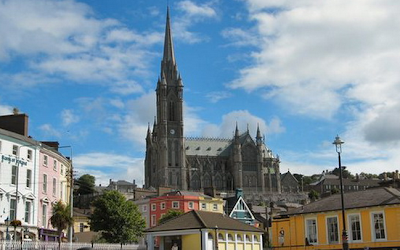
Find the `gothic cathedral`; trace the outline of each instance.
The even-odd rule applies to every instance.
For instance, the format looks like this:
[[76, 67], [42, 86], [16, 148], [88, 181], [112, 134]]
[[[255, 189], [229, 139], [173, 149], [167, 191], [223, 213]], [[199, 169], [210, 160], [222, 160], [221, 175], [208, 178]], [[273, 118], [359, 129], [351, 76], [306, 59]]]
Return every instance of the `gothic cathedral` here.
[[167, 10], [163, 59], [161, 63], [161, 72], [157, 82], [156, 93], [156, 105], [157, 111], [152, 130], [148, 128], [146, 139], [145, 174], [145, 188], [170, 187], [174, 189], [183, 190], [201, 191], [205, 188], [213, 188], [220, 192], [229, 192], [241, 187], [244, 191], [269, 192], [281, 192], [279, 157], [273, 155], [271, 150], [266, 147], [259, 128], [254, 139], [250, 136], [249, 130], [240, 134], [237, 124], [233, 138], [226, 139], [220, 138], [184, 138], [183, 108], [183, 83], [177, 68], [170, 24], [169, 10]]

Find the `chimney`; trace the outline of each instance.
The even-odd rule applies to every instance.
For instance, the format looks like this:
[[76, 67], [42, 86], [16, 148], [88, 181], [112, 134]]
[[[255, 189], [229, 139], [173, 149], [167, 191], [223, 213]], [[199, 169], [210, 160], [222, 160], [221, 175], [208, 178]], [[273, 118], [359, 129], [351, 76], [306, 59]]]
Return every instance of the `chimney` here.
[[59, 142], [57, 141], [42, 141], [40, 142], [48, 146], [53, 148], [58, 151], [59, 147]]
[[0, 128], [5, 130], [19, 134], [27, 137], [28, 135], [28, 125], [29, 119], [27, 115], [25, 114], [20, 114], [15, 112], [13, 113], [15, 114], [11, 115], [0, 116]]
[[214, 187], [205, 187], [204, 190], [204, 194], [212, 197], [216, 197], [216, 191]]

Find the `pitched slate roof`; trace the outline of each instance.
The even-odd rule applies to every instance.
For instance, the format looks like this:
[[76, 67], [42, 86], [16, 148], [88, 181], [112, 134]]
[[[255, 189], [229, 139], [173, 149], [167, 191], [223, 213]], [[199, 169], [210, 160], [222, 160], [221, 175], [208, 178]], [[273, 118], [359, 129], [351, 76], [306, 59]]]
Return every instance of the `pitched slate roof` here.
[[[376, 188], [368, 189], [363, 191], [359, 191], [344, 193], [344, 201], [345, 209], [349, 209], [369, 207], [377, 206], [388, 205], [400, 204], [400, 191], [399, 189], [384, 187], [386, 188]], [[326, 198], [313, 202], [291, 212], [285, 215], [298, 214], [302, 214], [320, 212], [333, 211], [341, 209], [341, 198], [340, 194], [336, 194]]]
[[216, 226], [219, 229], [232, 230], [239, 231], [262, 232], [262, 230], [239, 221], [231, 218], [227, 216], [220, 213], [203, 211], [197, 211], [193, 210], [177, 217], [171, 219], [159, 225], [146, 230], [144, 232], [149, 232], [172, 231], [179, 230], [202, 229], [215, 229]]

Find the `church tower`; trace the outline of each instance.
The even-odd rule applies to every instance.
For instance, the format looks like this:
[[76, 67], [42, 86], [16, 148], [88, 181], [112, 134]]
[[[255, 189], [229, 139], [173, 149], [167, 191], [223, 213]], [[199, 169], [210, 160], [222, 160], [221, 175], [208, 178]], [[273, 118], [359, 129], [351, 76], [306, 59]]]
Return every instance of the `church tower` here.
[[175, 59], [173, 42], [170, 24], [169, 8], [168, 7], [166, 22], [164, 47], [163, 58], [161, 62], [161, 72], [157, 82], [156, 95], [156, 104], [157, 112], [153, 127], [152, 140], [149, 139], [149, 131], [146, 139], [147, 149], [145, 167], [145, 171], [146, 187], [157, 187], [161, 186], [184, 190], [187, 189], [187, 181], [185, 167], [184, 140], [183, 133], [184, 133], [183, 114], [183, 85], [182, 80], [178, 71]]

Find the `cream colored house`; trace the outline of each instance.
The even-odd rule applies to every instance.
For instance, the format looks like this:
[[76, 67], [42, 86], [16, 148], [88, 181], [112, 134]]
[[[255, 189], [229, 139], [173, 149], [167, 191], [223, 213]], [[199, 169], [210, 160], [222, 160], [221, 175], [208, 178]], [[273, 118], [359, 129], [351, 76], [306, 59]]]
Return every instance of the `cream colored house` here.
[[193, 210], [191, 211], [145, 231], [147, 248], [149, 250], [155, 250], [154, 242], [159, 236], [159, 250], [170, 250], [172, 246], [175, 242], [179, 249], [204, 250], [212, 250], [216, 249], [225, 250], [262, 250], [262, 239], [263, 231], [255, 227], [251, 226], [229, 217], [220, 213]]

